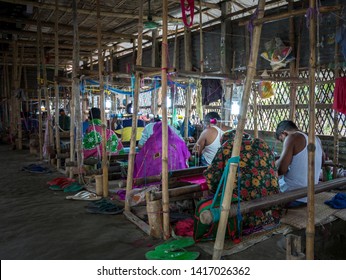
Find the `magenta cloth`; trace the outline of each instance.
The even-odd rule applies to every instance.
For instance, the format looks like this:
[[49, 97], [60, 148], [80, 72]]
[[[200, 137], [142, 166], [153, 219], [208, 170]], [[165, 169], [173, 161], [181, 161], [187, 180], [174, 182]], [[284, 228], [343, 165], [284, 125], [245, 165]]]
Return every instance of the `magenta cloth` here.
[[[136, 156], [134, 168], [134, 173], [133, 178], [144, 178], [148, 176], [152, 176], [161, 174], [162, 170], [162, 122], [159, 122], [154, 125], [153, 129], [153, 133], [146, 142], [140, 151]], [[168, 171], [188, 168], [187, 161], [190, 156], [190, 153], [184, 141], [168, 126]]]
[[194, 184], [200, 184], [201, 188], [202, 191], [207, 190], [208, 190], [208, 186], [206, 182], [206, 179], [202, 173], [201, 175], [199, 175], [188, 177], [179, 178], [178, 181], [184, 182], [188, 182]]
[[333, 109], [341, 113], [346, 114], [346, 77], [341, 77], [343, 78], [337, 78], [335, 82], [334, 96]]

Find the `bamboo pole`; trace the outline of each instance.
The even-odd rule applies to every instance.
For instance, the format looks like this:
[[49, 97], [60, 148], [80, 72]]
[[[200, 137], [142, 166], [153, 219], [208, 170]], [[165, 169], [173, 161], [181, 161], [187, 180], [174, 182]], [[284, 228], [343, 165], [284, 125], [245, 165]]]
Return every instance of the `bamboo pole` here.
[[[203, 39], [202, 18], [202, 14], [200, 11], [199, 16], [200, 34], [199, 33], [200, 37], [200, 72], [203, 73], [204, 71], [204, 44]], [[203, 1], [199, 0], [199, 6], [201, 12], [202, 10], [202, 2]], [[187, 69], [190, 70], [192, 69]]]
[[254, 138], [258, 138], [259, 137], [258, 130], [258, 105], [257, 100], [258, 94], [257, 90], [253, 90], [253, 110], [254, 128]]
[[105, 106], [104, 82], [103, 78], [104, 64], [104, 59], [102, 54], [101, 37], [101, 29], [100, 6], [100, 0], [97, 0], [97, 34], [98, 56], [98, 62], [99, 78], [100, 82], [99, 86], [100, 94], [100, 105], [102, 125], [102, 159], [103, 181], [103, 197], [108, 197], [109, 188], [108, 175], [108, 169], [107, 156], [106, 147], [107, 143], [106, 132]]
[[[292, 191], [281, 193], [274, 194], [269, 196], [262, 197], [254, 200], [246, 201], [241, 202], [240, 207], [240, 214], [245, 214], [254, 212], [256, 210], [266, 208], [277, 205], [283, 205], [287, 203], [307, 196], [307, 188], [300, 188]], [[333, 180], [322, 182], [316, 185], [314, 192], [316, 194], [329, 191], [344, 186], [346, 182], [346, 178], [342, 177]], [[212, 224], [212, 213], [208, 210], [203, 211], [204, 215], [199, 218], [202, 224]], [[237, 204], [232, 204], [229, 210], [229, 217], [234, 217], [238, 214], [239, 210]], [[156, 194], [155, 199], [159, 199], [160, 198], [159, 194]]]
[[[21, 150], [23, 149], [23, 142], [22, 120], [22, 96], [19, 97], [17, 101], [17, 111], [18, 111], [17, 115], [18, 121], [17, 119], [18, 129], [18, 149]], [[22, 46], [21, 49], [20, 62], [16, 80], [16, 88], [19, 89], [21, 85], [21, 82], [22, 78], [21, 77], [23, 69], [23, 62], [24, 50], [24, 46]], [[23, 113], [23, 118], [25, 118], [24, 114]]]
[[[57, 154], [61, 154], [60, 136], [59, 121], [59, 87], [58, 80], [54, 78], [55, 103], [55, 132], [56, 150]], [[57, 6], [58, 4], [58, 0], [55, 0], [56, 9], [55, 10], [55, 22], [54, 29], [55, 41], [54, 39], [55, 49], [54, 47], [55, 58], [54, 77], [58, 77], [59, 73], [58, 69], [59, 65], [59, 39], [58, 35], [59, 25], [58, 27], [59, 14]], [[61, 167], [61, 159], [57, 157], [57, 169], [59, 170]]]
[[[47, 72], [46, 65], [45, 52], [42, 39], [41, 41], [40, 39], [41, 53], [41, 59], [43, 74], [43, 89], [45, 102], [46, 116], [47, 116], [45, 122], [46, 122], [45, 133], [49, 132], [48, 133], [48, 139], [44, 139], [47, 140], [46, 146], [47, 156], [49, 160], [50, 158], [50, 149], [53, 142], [53, 136], [50, 115], [50, 100], [48, 92]], [[41, 35], [42, 37], [42, 33], [41, 31]]]
[[42, 38], [41, 35], [41, 26], [40, 15], [40, 11], [38, 11], [37, 24], [37, 50], [36, 54], [37, 60], [37, 86], [38, 102], [39, 122], [39, 157], [41, 161], [43, 158], [43, 150], [42, 131], [42, 124], [41, 99], [41, 72], [40, 67], [41, 69], [41, 64], [40, 47]]
[[163, 237], [166, 241], [170, 236], [170, 231], [169, 208], [169, 204], [168, 181], [168, 134], [167, 111], [167, 53], [168, 47], [167, 42], [168, 42], [167, 38], [168, 28], [167, 20], [168, 14], [168, 0], [163, 0], [163, 15], [162, 38], [162, 73], [161, 77], [162, 83], [162, 99], [161, 103], [162, 115], [162, 196], [163, 218]]
[[[333, 127], [334, 133], [334, 143], [333, 164], [334, 164], [333, 171], [333, 179], [337, 178], [337, 173], [338, 169], [337, 167], [339, 163], [339, 130], [338, 126], [339, 120], [339, 113], [335, 110], [333, 110], [334, 114], [333, 120], [334, 122], [334, 129]], [[335, 42], [335, 55], [334, 59], [335, 63], [335, 68], [334, 77], [336, 81], [337, 77], [338, 79], [340, 74], [339, 69], [340, 69], [339, 62], [339, 56], [338, 58], [339, 50], [339, 46], [336, 40]], [[340, 25], [340, 21], [339, 17], [340, 13], [337, 13], [336, 20], [336, 33]], [[340, 1], [337, 1], [337, 5], [338, 3]]]
[[309, 0], [310, 6], [311, 15], [310, 19], [306, 19], [310, 21], [309, 30], [309, 44], [310, 48], [309, 69], [309, 124], [308, 147], [308, 197], [308, 203], [307, 207], [308, 209], [308, 213], [306, 233], [306, 258], [310, 260], [314, 259], [314, 248], [315, 226], [314, 220], [315, 216], [314, 201], [314, 188], [315, 166], [315, 83], [316, 61], [316, 4], [315, 0]]
[[[79, 86], [80, 81], [78, 75], [80, 56], [79, 34], [78, 32], [77, 9], [77, 4], [75, 0], [73, 3], [73, 34], [74, 40], [73, 59], [72, 78], [73, 80], [72, 97], [74, 97], [74, 102], [75, 106], [74, 110], [75, 122], [75, 146], [77, 161], [78, 173], [79, 183], [82, 183], [82, 180], [80, 170], [82, 166], [82, 123], [81, 108], [81, 104]], [[71, 174], [73, 170], [71, 167]]]
[[[296, 105], [296, 98], [297, 84], [295, 83], [291, 83], [290, 86], [290, 118], [293, 122], [295, 121]], [[292, 49], [292, 53], [294, 53], [295, 47], [295, 33], [294, 18], [290, 17], [292, 18], [289, 18], [289, 37], [290, 45]], [[297, 76], [295, 61], [291, 61], [293, 62], [290, 62], [290, 77], [292, 77], [296, 78]], [[289, 11], [293, 11], [293, 0], [289, 0]]]
[[[236, 132], [235, 140], [232, 152], [232, 157], [238, 157], [240, 153], [240, 148], [246, 120], [246, 116], [249, 99], [251, 88], [252, 79], [255, 74], [258, 54], [262, 25], [256, 25], [253, 31], [253, 35], [250, 58], [247, 69], [247, 75], [241, 105], [240, 113], [240, 117]], [[227, 179], [226, 189], [224, 191], [224, 198], [222, 202], [221, 209], [221, 214], [216, 238], [214, 246], [213, 259], [217, 260], [221, 258], [222, 253], [224, 244], [225, 234], [228, 216], [231, 203], [231, 197], [233, 192], [235, 179], [236, 179], [236, 172], [238, 164], [232, 163], [229, 169], [229, 173]], [[258, 4], [258, 18], [263, 18], [265, 4], [265, 0], [260, 0]]]
[[[16, 39], [14, 39], [13, 42], [13, 54], [12, 75], [12, 92], [11, 96], [12, 104], [12, 112], [11, 117], [13, 125], [12, 135], [15, 140], [16, 147], [17, 147], [20, 151], [22, 147], [19, 147], [19, 122], [21, 121], [20, 117], [17, 117], [20, 115], [19, 106], [19, 101], [16, 97], [16, 92], [19, 88], [18, 73], [18, 45]], [[16, 135], [18, 139], [15, 139], [14, 135]]]
[[[126, 187], [126, 197], [132, 189], [133, 181], [133, 177], [136, 145], [137, 123], [137, 119], [139, 103], [140, 81], [140, 73], [136, 70], [135, 77], [135, 89], [133, 101], [132, 129], [131, 137], [130, 142], [130, 150], [128, 160], [128, 167]], [[140, 66], [142, 65], [142, 44], [143, 22], [143, 0], [138, 0], [139, 10], [138, 35], [138, 41], [137, 39], [138, 47], [137, 56], [136, 60], [136, 64]], [[125, 211], [130, 211], [130, 206], [127, 198], [125, 201]]]
[[[191, 30], [187, 27], [185, 25], [184, 30], [184, 41], [185, 59], [184, 57], [185, 65], [185, 71], [190, 71], [192, 70], [192, 66], [191, 45]], [[191, 85], [191, 80], [189, 80], [189, 85], [187, 88], [186, 93], [186, 97], [184, 127], [184, 137], [187, 142], [188, 140], [188, 128], [190, 116], [191, 104], [191, 88], [190, 83]]]

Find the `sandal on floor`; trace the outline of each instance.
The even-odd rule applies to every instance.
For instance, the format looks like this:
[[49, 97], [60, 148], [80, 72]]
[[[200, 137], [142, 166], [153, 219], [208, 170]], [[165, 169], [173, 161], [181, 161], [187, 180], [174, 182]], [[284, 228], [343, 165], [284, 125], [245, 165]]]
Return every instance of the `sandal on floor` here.
[[48, 187], [50, 188], [48, 189], [55, 191], [63, 191], [63, 187], [62, 189], [61, 186], [57, 185], [52, 185]]
[[103, 198], [100, 196], [98, 196], [94, 193], [93, 193], [86, 191], [82, 191], [72, 196], [67, 196], [66, 199], [73, 200], [77, 200], [92, 201], [99, 200]]
[[199, 252], [179, 251], [171, 251], [167, 252], [154, 250], [150, 251], [145, 254], [146, 259], [151, 260], [195, 260], [199, 257], [200, 253]]
[[96, 204], [98, 203], [89, 203], [85, 208], [88, 213], [101, 214], [119, 214], [123, 212], [124, 208], [114, 204], [113, 204], [104, 200], [104, 202], [102, 203]]
[[75, 182], [76, 183], [73, 183], [64, 188], [63, 189], [64, 192], [78, 192], [84, 189], [84, 187]]
[[191, 237], [178, 237], [178, 238], [164, 243], [159, 245], [155, 247], [155, 251], [165, 251], [163, 252], [172, 251], [181, 250], [181, 249], [194, 245], [195, 243], [194, 239]]

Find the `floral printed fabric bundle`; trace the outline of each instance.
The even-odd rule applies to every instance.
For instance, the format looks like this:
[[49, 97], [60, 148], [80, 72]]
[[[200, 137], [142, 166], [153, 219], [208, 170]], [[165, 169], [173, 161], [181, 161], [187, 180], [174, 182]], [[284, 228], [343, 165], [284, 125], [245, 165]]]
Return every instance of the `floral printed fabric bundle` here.
[[[83, 149], [84, 159], [88, 158], [93, 157], [100, 159], [102, 154], [102, 122], [98, 119], [94, 119], [90, 124], [86, 131], [86, 133], [83, 139]], [[114, 155], [119, 154], [119, 152], [123, 151], [123, 146], [121, 142], [113, 131], [109, 129], [106, 129], [107, 144], [106, 148], [107, 154]]]
[[[275, 158], [273, 153], [267, 144], [261, 139], [252, 139], [249, 134], [244, 133], [240, 150], [240, 200], [247, 201], [279, 193], [277, 170], [275, 164]], [[211, 164], [204, 173], [208, 186], [211, 191], [215, 192], [217, 188], [223, 172], [228, 160], [231, 158], [235, 134], [235, 129], [224, 133], [221, 142], [223, 143], [216, 154]], [[277, 207], [270, 207], [272, 208], [258, 210], [243, 216], [243, 231], [256, 231], [261, 229], [266, 225], [272, 225], [278, 223], [281, 215], [281, 210]], [[238, 200], [238, 189], [235, 187], [232, 200]], [[238, 181], [234, 182], [237, 187]], [[236, 177], [238, 179], [238, 173]]]

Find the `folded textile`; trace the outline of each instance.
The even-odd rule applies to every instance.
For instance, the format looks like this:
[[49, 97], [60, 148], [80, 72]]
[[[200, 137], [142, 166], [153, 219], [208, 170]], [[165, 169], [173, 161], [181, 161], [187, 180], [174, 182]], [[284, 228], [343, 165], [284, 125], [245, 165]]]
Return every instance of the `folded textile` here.
[[332, 199], [324, 202], [324, 203], [333, 208], [338, 209], [342, 209], [346, 208], [346, 194], [344, 193], [337, 193]]

